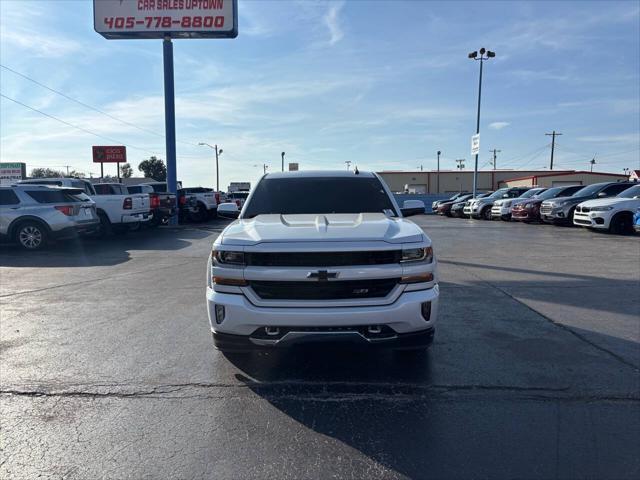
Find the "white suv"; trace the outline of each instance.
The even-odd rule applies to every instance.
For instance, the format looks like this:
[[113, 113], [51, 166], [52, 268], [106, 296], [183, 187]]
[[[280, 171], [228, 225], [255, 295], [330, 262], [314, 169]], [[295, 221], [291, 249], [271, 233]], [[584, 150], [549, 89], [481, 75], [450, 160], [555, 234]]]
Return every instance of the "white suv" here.
[[621, 234], [633, 232], [633, 215], [635, 211], [640, 205], [640, 183], [623, 191], [614, 197], [594, 199], [578, 204], [575, 210], [573, 218], [573, 224], [594, 229], [607, 230], [613, 233]]
[[[432, 342], [437, 314], [439, 290], [435, 259], [430, 239], [416, 224], [403, 218], [403, 214], [424, 213], [424, 207], [408, 201], [401, 210], [386, 185], [374, 172], [290, 172], [264, 175], [246, 202], [238, 219], [226, 227], [214, 243], [208, 266], [206, 297], [210, 324], [215, 346], [224, 352], [241, 352], [318, 341], [352, 342], [370, 347], [385, 346], [400, 350], [423, 350]], [[217, 212], [222, 216], [234, 204], [221, 204]]]

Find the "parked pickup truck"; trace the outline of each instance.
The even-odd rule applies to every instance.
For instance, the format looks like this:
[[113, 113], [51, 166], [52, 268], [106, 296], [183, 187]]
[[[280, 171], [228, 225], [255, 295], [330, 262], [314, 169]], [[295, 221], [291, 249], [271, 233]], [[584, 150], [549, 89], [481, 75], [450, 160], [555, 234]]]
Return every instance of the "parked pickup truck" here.
[[[401, 210], [386, 185], [377, 174], [364, 172], [328, 171], [270, 173], [263, 176], [249, 197], [237, 219], [226, 227], [214, 242], [208, 264], [206, 299], [214, 346], [226, 353], [242, 352], [316, 342], [333, 341], [408, 351], [425, 350], [432, 342], [437, 314], [439, 293], [436, 263], [431, 240], [416, 224], [403, 217], [407, 214], [424, 213], [424, 203], [416, 200], [405, 201]], [[219, 216], [238, 216], [236, 203], [223, 203], [218, 208]]]
[[[178, 189], [177, 194], [173, 196], [174, 200], [177, 195], [178, 200], [178, 215], [180, 220], [193, 219], [192, 217], [197, 215], [198, 209], [195, 195], [185, 193], [180, 182], [178, 182]], [[162, 194], [173, 195], [168, 193], [168, 187], [166, 182], [149, 182], [140, 185], [146, 185], [151, 186], [156, 193]]]
[[176, 203], [176, 195], [165, 192], [156, 192], [151, 185], [136, 185], [132, 186], [128, 186], [127, 189], [129, 193], [144, 193], [149, 195], [150, 203], [150, 211], [153, 216], [149, 223], [152, 226], [157, 226], [161, 224], [166, 224], [171, 217], [175, 215], [177, 210]]
[[633, 233], [633, 215], [635, 211], [640, 205], [640, 184], [636, 184], [618, 194], [617, 196], [610, 198], [602, 198], [591, 200], [578, 204], [575, 210], [573, 221], [574, 225], [600, 230], [606, 230], [616, 234], [626, 234]]
[[219, 195], [212, 188], [198, 187], [189, 187], [181, 189], [181, 191], [188, 195], [193, 195], [196, 200], [196, 205], [197, 209], [195, 213], [191, 215], [191, 220], [198, 222], [204, 221], [210, 218], [216, 218], [217, 208], [219, 202]]
[[110, 186], [102, 188], [100, 195], [96, 190], [95, 186], [87, 180], [76, 178], [46, 178], [38, 179], [21, 180], [20, 184], [54, 185], [80, 189], [94, 201], [96, 206], [96, 212], [100, 221], [99, 233], [104, 235], [114, 232], [123, 232], [142, 223], [147, 222], [151, 219], [149, 197], [145, 194], [129, 194], [125, 187], [120, 184], [106, 184]]

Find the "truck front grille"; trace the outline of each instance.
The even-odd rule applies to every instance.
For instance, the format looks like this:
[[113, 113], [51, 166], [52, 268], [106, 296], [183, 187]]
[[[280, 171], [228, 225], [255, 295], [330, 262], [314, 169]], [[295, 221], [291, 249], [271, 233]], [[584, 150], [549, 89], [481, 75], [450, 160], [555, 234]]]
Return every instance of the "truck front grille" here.
[[345, 299], [378, 298], [387, 296], [398, 283], [399, 278], [379, 279], [319, 282], [313, 281], [250, 281], [250, 286], [259, 297], [265, 300], [334, 300]]
[[392, 264], [400, 262], [402, 253], [401, 250], [384, 250], [380, 251], [327, 252], [247, 252], [245, 255], [245, 260], [249, 266], [262, 266], [293, 267], [297, 266], [318, 267]]

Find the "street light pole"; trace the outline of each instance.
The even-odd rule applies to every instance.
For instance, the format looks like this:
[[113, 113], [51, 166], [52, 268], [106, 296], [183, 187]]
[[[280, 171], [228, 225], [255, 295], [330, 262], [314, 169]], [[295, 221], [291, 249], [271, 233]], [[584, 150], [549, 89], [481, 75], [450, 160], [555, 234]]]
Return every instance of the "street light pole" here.
[[220, 191], [219, 184], [219, 155], [223, 154], [223, 149], [218, 149], [218, 145], [216, 144], [213, 146], [209, 144], [204, 142], [200, 142], [199, 145], [202, 146], [206, 146], [214, 150], [215, 151], [216, 169], [216, 191], [218, 192]]
[[[480, 61], [479, 85], [478, 92], [477, 113], [476, 134], [477, 136], [480, 131], [480, 120], [481, 98], [483, 67], [483, 63], [484, 61], [495, 57], [495, 53], [484, 48], [479, 49], [480, 56], [478, 58], [478, 51], [475, 51], [468, 54], [468, 58]], [[475, 157], [473, 183], [473, 197], [476, 198], [477, 188], [478, 160], [479, 153], [475, 153]]]
[[440, 172], [440, 159], [441, 151], [437, 151], [437, 191], [436, 193], [440, 194], [440, 184], [439, 180]]
[[281, 153], [282, 165], [282, 172], [284, 172], [284, 162], [285, 152], [283, 152]]

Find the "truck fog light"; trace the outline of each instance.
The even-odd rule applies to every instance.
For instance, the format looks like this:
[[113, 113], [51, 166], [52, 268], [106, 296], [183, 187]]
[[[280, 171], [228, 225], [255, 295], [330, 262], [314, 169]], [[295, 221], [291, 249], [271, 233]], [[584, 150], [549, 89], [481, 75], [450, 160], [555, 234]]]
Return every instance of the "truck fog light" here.
[[221, 324], [224, 320], [225, 316], [225, 307], [222, 305], [216, 304], [215, 307], [215, 319], [217, 324]]
[[421, 313], [425, 321], [429, 321], [430, 320], [431, 312], [431, 302], [423, 302], [421, 305]]

